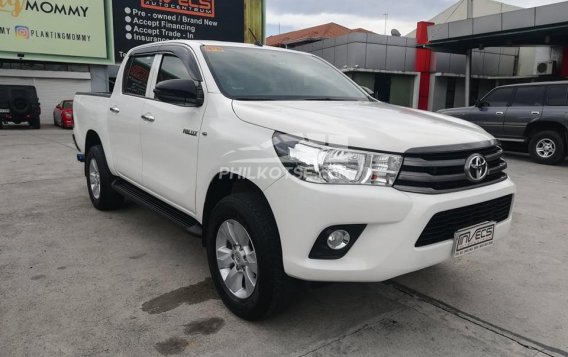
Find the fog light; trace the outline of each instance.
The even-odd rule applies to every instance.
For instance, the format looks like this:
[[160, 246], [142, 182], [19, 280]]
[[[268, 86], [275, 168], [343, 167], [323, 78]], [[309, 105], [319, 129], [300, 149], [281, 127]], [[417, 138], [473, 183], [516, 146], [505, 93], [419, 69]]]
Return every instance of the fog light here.
[[350, 235], [347, 231], [343, 230], [337, 230], [333, 232], [332, 232], [327, 239], [327, 244], [331, 249], [336, 250], [340, 250], [346, 247], [349, 243], [351, 239]]

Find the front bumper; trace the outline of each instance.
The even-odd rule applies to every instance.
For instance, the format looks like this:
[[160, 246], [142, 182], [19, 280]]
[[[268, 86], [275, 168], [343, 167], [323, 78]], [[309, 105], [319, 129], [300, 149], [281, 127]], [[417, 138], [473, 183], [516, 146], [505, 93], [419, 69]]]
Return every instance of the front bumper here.
[[[284, 268], [287, 274], [300, 279], [314, 281], [368, 282], [382, 281], [440, 263], [452, 257], [453, 241], [446, 241], [419, 248], [415, 247], [415, 243], [429, 221], [436, 213], [487, 201], [516, 193], [515, 186], [510, 179], [490, 186], [447, 194], [431, 195], [402, 192], [392, 188], [364, 186], [311, 184], [286, 175], [264, 191], [276, 219], [281, 239]], [[353, 246], [343, 258], [336, 260], [315, 260], [308, 257], [314, 243], [321, 231], [331, 225], [366, 224], [366, 228]], [[512, 221], [510, 213], [509, 218], [497, 225], [495, 233], [496, 241], [507, 235]]]

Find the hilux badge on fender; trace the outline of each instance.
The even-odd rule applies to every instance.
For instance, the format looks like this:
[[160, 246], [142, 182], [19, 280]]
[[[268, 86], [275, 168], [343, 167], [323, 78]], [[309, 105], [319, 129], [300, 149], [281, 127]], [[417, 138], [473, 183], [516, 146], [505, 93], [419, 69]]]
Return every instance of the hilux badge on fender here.
[[466, 160], [465, 169], [465, 173], [468, 180], [472, 182], [479, 182], [483, 180], [487, 176], [488, 172], [488, 165], [487, 161], [483, 155], [479, 154], [473, 154]]
[[188, 129], [184, 129], [183, 131], [183, 135], [184, 134], [192, 136], [196, 136], [198, 135], [198, 131]]

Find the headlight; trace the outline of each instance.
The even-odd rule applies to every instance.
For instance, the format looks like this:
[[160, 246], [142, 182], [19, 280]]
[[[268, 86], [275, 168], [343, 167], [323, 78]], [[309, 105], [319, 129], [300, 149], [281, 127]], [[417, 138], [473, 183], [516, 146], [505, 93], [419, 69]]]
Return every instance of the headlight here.
[[289, 135], [276, 132], [273, 136], [273, 143], [276, 151], [286, 169], [293, 175], [305, 181], [315, 183], [348, 184], [356, 184], [385, 186], [389, 187], [393, 185], [402, 165], [402, 156], [383, 153], [376, 153], [321, 145]]

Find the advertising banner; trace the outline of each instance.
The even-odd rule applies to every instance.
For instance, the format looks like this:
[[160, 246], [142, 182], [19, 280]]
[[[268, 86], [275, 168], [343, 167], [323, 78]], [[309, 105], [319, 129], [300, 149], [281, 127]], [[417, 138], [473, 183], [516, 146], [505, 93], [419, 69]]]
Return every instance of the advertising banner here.
[[[245, 42], [245, 1], [250, 2], [250, 0], [128, 0], [118, 1], [114, 0], [113, 5], [115, 56], [116, 61], [120, 62], [131, 48], [146, 43], [177, 39], [188, 40], [196, 39], [203, 40], [215, 40], [237, 42]], [[262, 9], [259, 5], [256, 17], [262, 19]]]
[[59, 59], [73, 57], [81, 57], [74, 62], [92, 62], [112, 62], [112, 55], [109, 50], [107, 31], [107, 13], [106, 9], [108, 2], [103, 0], [0, 0], [0, 53], [13, 53], [9, 58], [15, 58], [17, 54], [44, 56], [48, 58]]
[[45, 61], [71, 63], [100, 64], [109, 64], [120, 63], [129, 49], [142, 44], [176, 39], [189, 40], [211, 40], [252, 43], [264, 39], [264, 0], [0, 0], [0, 59], [20, 59], [28, 61]]

